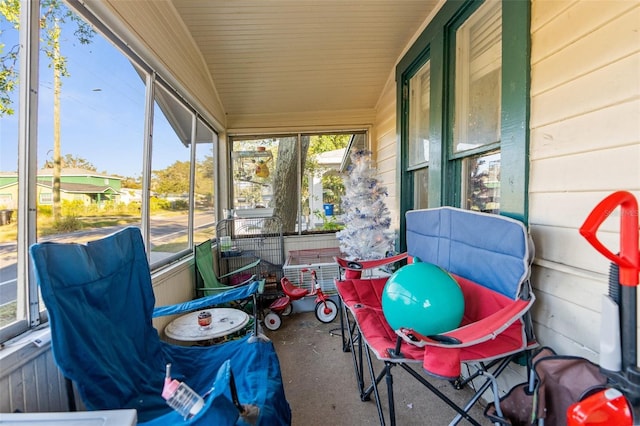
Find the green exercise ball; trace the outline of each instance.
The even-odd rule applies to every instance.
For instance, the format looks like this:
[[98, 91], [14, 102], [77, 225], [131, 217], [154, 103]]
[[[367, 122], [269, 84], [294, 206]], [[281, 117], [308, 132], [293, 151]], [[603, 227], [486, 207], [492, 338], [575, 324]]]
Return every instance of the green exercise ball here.
[[421, 262], [416, 258], [414, 263], [403, 266], [390, 276], [383, 290], [382, 297], [382, 307], [385, 318], [392, 329], [410, 328], [425, 336], [440, 334], [457, 328], [461, 323], [464, 311], [464, 298], [459, 285], [448, 272], [434, 264]]

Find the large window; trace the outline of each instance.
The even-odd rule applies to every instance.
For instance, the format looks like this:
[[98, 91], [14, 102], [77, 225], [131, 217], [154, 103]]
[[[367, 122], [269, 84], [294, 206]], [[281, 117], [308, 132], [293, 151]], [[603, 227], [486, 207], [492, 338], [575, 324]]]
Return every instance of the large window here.
[[430, 147], [430, 139], [429, 135], [430, 129], [430, 109], [431, 95], [430, 86], [431, 82], [430, 65], [428, 59], [408, 81], [409, 102], [408, 143], [407, 171], [411, 174], [413, 185], [413, 208], [420, 209], [428, 207], [428, 171]]
[[194, 220], [193, 243], [195, 245], [215, 236], [215, 220], [217, 216], [215, 201], [215, 189], [216, 157], [214, 153], [214, 148], [217, 144], [217, 134], [210, 129], [202, 119], [198, 116], [195, 143], [196, 143], [194, 179]]
[[[455, 32], [455, 67], [454, 86], [455, 94], [453, 136], [450, 151], [450, 162], [460, 161], [462, 165], [459, 177], [461, 200], [452, 200], [458, 205], [471, 210], [495, 213], [500, 213], [500, 149], [502, 50], [502, 10], [500, 2], [492, 1], [483, 3]], [[494, 150], [489, 155], [485, 153]]]
[[[528, 1], [517, 2], [496, 0], [447, 2], [441, 9], [397, 66], [398, 82], [398, 125], [401, 130], [402, 140], [400, 145], [402, 166], [401, 183], [401, 213], [417, 208], [451, 205], [479, 211], [504, 214], [526, 221], [527, 203], [529, 44], [530, 5]], [[416, 158], [421, 159], [419, 142], [421, 132], [429, 140], [425, 168], [415, 164]], [[417, 88], [428, 87], [429, 92], [419, 93]], [[420, 96], [426, 96], [430, 101], [419, 101]]]
[[455, 31], [455, 117], [453, 125], [453, 152], [457, 153], [500, 142], [501, 86], [501, 38], [502, 34], [500, 2], [486, 2]]
[[4, 76], [0, 81], [0, 135], [0, 314], [0, 328], [8, 325], [26, 321], [26, 308], [24, 291], [20, 296], [20, 303], [17, 303], [18, 295], [17, 278], [17, 211], [19, 203], [19, 192], [17, 186], [18, 154], [19, 147], [18, 142], [19, 125], [17, 112], [20, 106], [18, 99], [18, 87], [15, 77], [20, 74], [20, 66], [18, 45], [20, 35], [18, 27], [0, 16], [0, 34], [2, 38], [0, 45], [0, 66], [12, 72], [13, 76], [11, 84], [5, 79], [11, 75]]
[[156, 231], [151, 236], [151, 264], [173, 253], [177, 253], [189, 247], [188, 232], [189, 195], [191, 182], [191, 155], [192, 127], [195, 117], [186, 106], [182, 104], [160, 85], [156, 83], [154, 92], [155, 108], [153, 116], [152, 171], [151, 180], [150, 227]]
[[[84, 242], [102, 237], [126, 226], [135, 226], [142, 229], [152, 269], [158, 269], [181, 257], [191, 254], [194, 243], [212, 237], [215, 218], [214, 187], [215, 178], [214, 155], [217, 136], [213, 129], [193, 107], [138, 56], [91, 18], [86, 10], [79, 11], [82, 15], [69, 14], [65, 4], [35, 11], [31, 24], [18, 26], [7, 16], [0, 15], [2, 69], [12, 71], [3, 82], [22, 82], [22, 86], [3, 85], [0, 89], [1, 148], [0, 165], [0, 342], [45, 320], [36, 282], [30, 279], [27, 250], [32, 243], [45, 241]], [[41, 40], [39, 47], [25, 42], [19, 51], [19, 34]], [[19, 106], [33, 101], [37, 103], [37, 113]], [[37, 60], [18, 62], [18, 57], [26, 58], [33, 52], [38, 53]], [[28, 80], [28, 71], [39, 71], [37, 81]], [[19, 69], [19, 63], [32, 63], [33, 69]], [[37, 2], [20, 2], [21, 6], [37, 6]], [[21, 118], [21, 111], [30, 112]]]
[[331, 134], [299, 134], [270, 136], [232, 137], [232, 150], [231, 154], [232, 166], [232, 198], [233, 214], [237, 217], [263, 217], [277, 216], [282, 222], [284, 232], [290, 233], [340, 229], [340, 205], [344, 189], [342, 174], [348, 164], [348, 148], [365, 147], [365, 133], [333, 133]]

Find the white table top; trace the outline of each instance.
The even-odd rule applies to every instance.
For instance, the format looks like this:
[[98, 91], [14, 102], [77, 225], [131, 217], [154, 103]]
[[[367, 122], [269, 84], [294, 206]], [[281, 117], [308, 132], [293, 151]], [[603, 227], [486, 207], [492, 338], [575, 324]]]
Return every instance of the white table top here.
[[250, 318], [248, 314], [242, 310], [230, 308], [212, 308], [204, 310], [211, 313], [212, 317], [211, 325], [207, 328], [200, 327], [198, 323], [198, 316], [201, 311], [194, 312], [178, 317], [168, 324], [164, 330], [167, 337], [179, 341], [192, 342], [203, 341], [226, 336], [240, 330], [249, 322]]

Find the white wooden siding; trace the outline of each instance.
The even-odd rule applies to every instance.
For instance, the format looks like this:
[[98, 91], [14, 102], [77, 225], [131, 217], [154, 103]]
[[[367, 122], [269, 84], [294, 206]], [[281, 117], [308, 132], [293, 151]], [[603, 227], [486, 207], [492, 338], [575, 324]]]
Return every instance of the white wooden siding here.
[[[193, 299], [195, 294], [195, 273], [194, 258], [179, 262], [152, 274], [153, 288], [156, 301], [155, 306], [165, 306], [185, 302]], [[163, 336], [163, 331], [166, 325], [177, 316], [173, 315], [153, 318], [153, 325]]]
[[[9, 413], [18, 411], [29, 412], [68, 411], [68, 406], [64, 378], [55, 364], [49, 343], [40, 349], [30, 342], [31, 338], [50, 332], [46, 330], [36, 332], [19, 341], [11, 343], [2, 350], [12, 353], [3, 353], [0, 368], [0, 412]], [[12, 350], [12, 346], [16, 346], [17, 350]]]
[[[533, 281], [538, 299], [533, 309], [536, 332], [540, 341], [562, 353], [584, 356], [598, 362], [601, 294], [606, 294], [609, 262], [579, 235], [578, 229], [592, 210], [604, 197], [617, 190], [628, 190], [640, 197], [640, 3], [633, 1], [579, 1], [553, 2], [533, 0], [532, 7], [531, 120], [529, 219], [536, 248], [536, 254]], [[615, 253], [619, 248], [619, 214], [615, 212], [602, 226], [598, 237]]]
[[376, 118], [373, 133], [372, 147], [373, 155], [376, 161], [378, 176], [381, 185], [387, 186], [388, 196], [386, 200], [386, 204], [391, 213], [392, 223], [391, 227], [395, 229], [399, 227], [399, 207], [400, 202], [398, 192], [397, 156], [398, 146], [396, 126], [396, 91], [394, 79], [389, 79], [386, 84], [377, 104]]

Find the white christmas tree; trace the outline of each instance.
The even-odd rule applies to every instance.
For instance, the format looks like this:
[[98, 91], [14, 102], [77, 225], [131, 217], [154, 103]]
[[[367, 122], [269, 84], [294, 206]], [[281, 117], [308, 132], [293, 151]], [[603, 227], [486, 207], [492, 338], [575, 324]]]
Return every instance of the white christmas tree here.
[[345, 194], [342, 198], [343, 221], [345, 225], [344, 229], [336, 233], [340, 246], [341, 251], [345, 254], [348, 260], [371, 260], [384, 258], [389, 251], [393, 250], [394, 240], [394, 232], [389, 229], [391, 224], [390, 213], [385, 203], [384, 199], [387, 195], [386, 187], [380, 185], [376, 177], [376, 169], [371, 158], [371, 152], [366, 150], [358, 150], [351, 153], [352, 164], [349, 169], [349, 175], [345, 182]]

